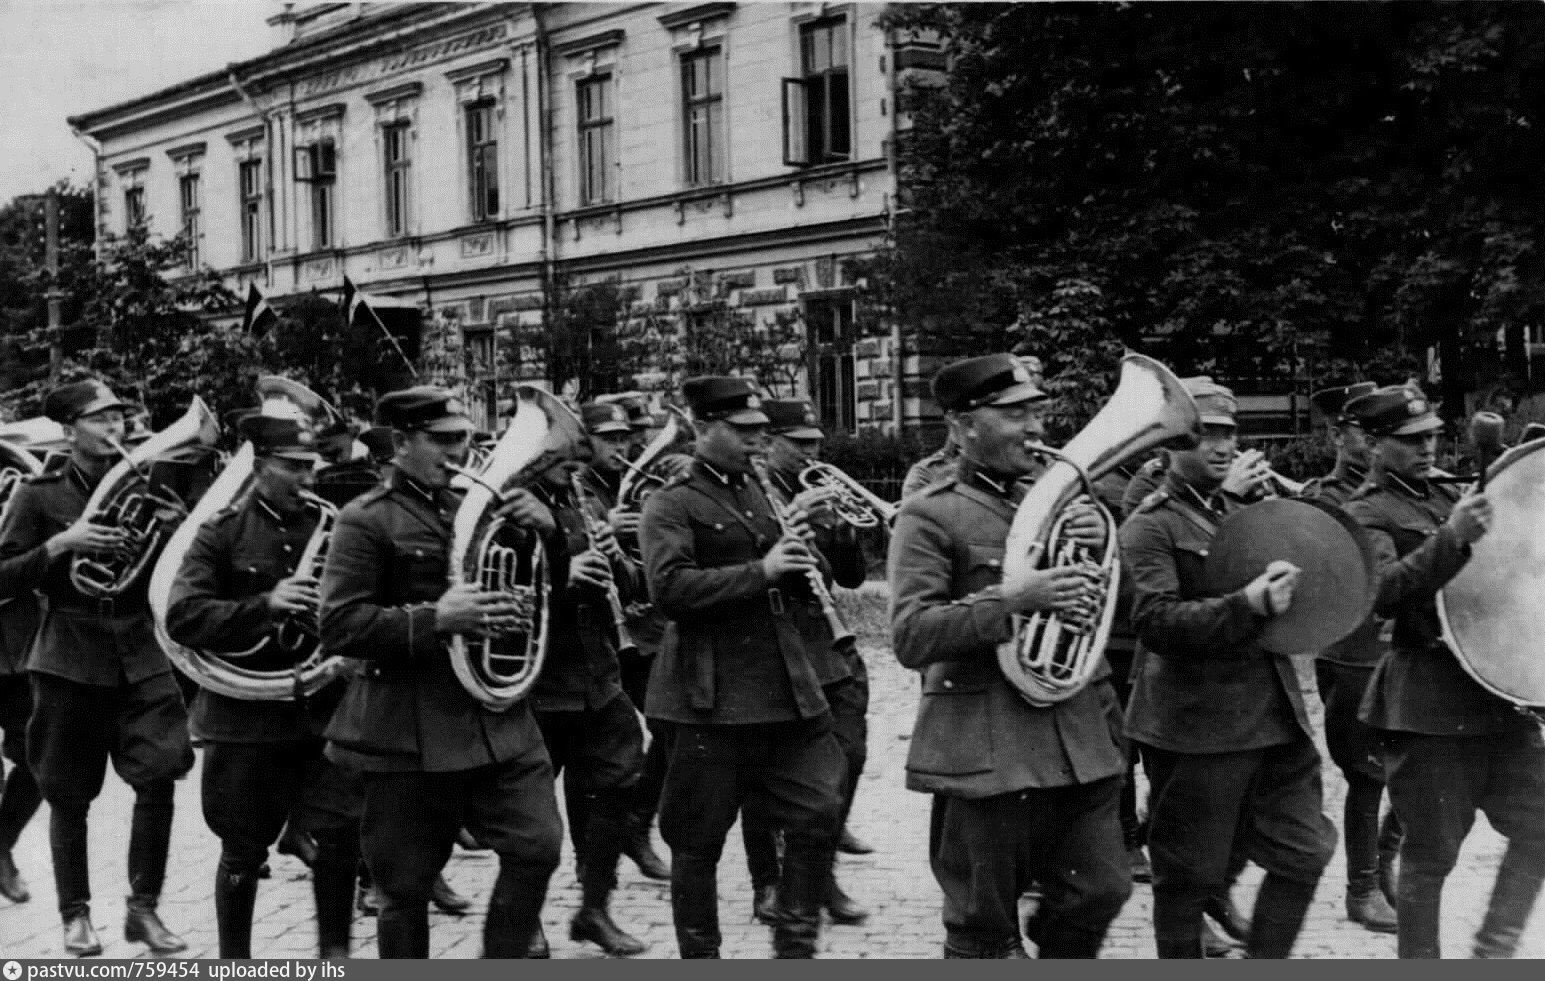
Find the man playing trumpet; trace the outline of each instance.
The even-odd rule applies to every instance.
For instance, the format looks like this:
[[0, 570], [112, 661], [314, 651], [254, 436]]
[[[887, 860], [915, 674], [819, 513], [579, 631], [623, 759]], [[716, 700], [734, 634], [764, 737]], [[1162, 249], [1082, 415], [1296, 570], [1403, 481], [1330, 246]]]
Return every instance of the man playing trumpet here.
[[[1013, 637], [1013, 614], [1050, 610], [1074, 622], [1091, 620], [1100, 608], [1103, 574], [1092, 565], [1052, 566], [1012, 583], [1001, 583], [1004, 544], [1024, 490], [1018, 481], [1038, 467], [1034, 448], [1043, 435], [1044, 396], [1015, 357], [1005, 354], [966, 359], [940, 369], [932, 387], [961, 451], [956, 475], [905, 500], [893, 530], [887, 567], [892, 590], [892, 637], [898, 661], [923, 674], [922, 694], [907, 763], [907, 788], [933, 795], [930, 847], [931, 867], [943, 892], [944, 956], [982, 958], [1025, 957], [1017, 912], [1019, 898], [1033, 882], [1041, 883], [1044, 899], [1027, 930], [1043, 958], [1094, 957], [1132, 888], [1117, 809], [1125, 765], [1117, 702], [1103, 666], [1088, 686], [1050, 707], [1034, 708], [1012, 687], [997, 664], [997, 646]], [[1102, 549], [1107, 529], [1091, 506], [1078, 505], [1066, 526], [1070, 539]]]

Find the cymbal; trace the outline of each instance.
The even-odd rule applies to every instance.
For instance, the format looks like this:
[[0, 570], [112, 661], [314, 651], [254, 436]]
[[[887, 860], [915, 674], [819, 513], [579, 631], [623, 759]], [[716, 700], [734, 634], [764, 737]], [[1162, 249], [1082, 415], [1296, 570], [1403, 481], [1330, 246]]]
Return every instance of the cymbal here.
[[1274, 498], [1241, 508], [1225, 518], [1211, 544], [1204, 567], [1203, 582], [1206, 595], [1221, 596], [1240, 589], [1261, 574], [1272, 561], [1285, 560], [1303, 570], [1288, 611], [1269, 620], [1258, 641], [1267, 650], [1286, 655], [1313, 655], [1348, 635], [1369, 617], [1377, 592], [1377, 564], [1372, 547], [1361, 527], [1340, 509], [1324, 502]]

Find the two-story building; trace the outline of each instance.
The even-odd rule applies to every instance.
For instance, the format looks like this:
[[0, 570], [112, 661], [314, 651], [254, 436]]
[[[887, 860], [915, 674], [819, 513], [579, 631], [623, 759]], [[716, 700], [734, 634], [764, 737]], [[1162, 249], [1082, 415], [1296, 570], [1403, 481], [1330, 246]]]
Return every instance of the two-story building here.
[[[893, 205], [897, 75], [928, 58], [891, 50], [875, 3], [706, 3], [695, 4], [331, 4], [285, 9], [269, 21], [280, 35], [269, 53], [137, 99], [76, 116], [69, 122], [96, 151], [100, 231], [116, 234], [141, 221], [155, 234], [190, 233], [198, 264], [220, 271], [240, 293], [253, 281], [271, 295], [338, 291], [346, 275], [362, 289], [422, 309], [427, 330], [451, 330], [482, 367], [467, 392], [490, 424], [495, 337], [540, 328], [551, 283], [619, 280], [638, 313], [684, 317], [684, 284], [704, 281], [755, 324], [797, 317], [808, 342], [799, 382], [832, 428], [892, 427], [923, 415], [921, 365], [890, 336], [858, 337], [853, 288], [843, 260], [868, 255], [881, 243]], [[660, 388], [674, 381], [663, 362], [641, 380]], [[540, 378], [541, 365], [524, 362], [516, 371]]]

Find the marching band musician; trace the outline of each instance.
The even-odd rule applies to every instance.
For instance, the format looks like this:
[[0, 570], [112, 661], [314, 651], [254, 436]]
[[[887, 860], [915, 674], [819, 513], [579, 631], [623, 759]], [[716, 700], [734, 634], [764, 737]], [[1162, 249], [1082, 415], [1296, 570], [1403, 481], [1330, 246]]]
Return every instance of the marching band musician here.
[[[607, 511], [606, 520], [619, 542], [636, 547], [640, 512], [619, 507], [618, 496], [626, 460], [634, 458], [640, 435], [648, 433], [648, 415], [636, 401], [603, 403], [599, 400], [581, 407], [581, 416], [590, 438], [591, 460], [581, 475], [588, 490]], [[642, 772], [632, 791], [633, 801], [628, 814], [624, 853], [648, 879], [670, 881], [669, 865], [654, 849], [651, 836], [666, 768], [665, 743], [662, 733], [651, 727], [652, 738], [646, 751]], [[645, 706], [649, 672], [665, 631], [665, 623], [640, 587], [633, 602], [627, 604], [626, 628], [638, 650], [618, 652], [622, 688], [636, 710]], [[565, 792], [565, 803], [569, 814], [571, 835], [582, 826], [582, 795]], [[582, 842], [575, 841], [576, 856], [582, 853]], [[633, 406], [640, 406], [641, 414], [633, 414]]]
[[[348, 957], [356, 864], [358, 860], [359, 776], [324, 759], [321, 734], [342, 694], [341, 680], [314, 696], [287, 701], [240, 700], [206, 689], [198, 694], [191, 713], [192, 731], [205, 747], [201, 780], [204, 819], [222, 843], [214, 891], [220, 958], [251, 958], [251, 928], [260, 870], [288, 818], [314, 845], [311, 867], [320, 957]], [[296, 568], [318, 520], [300, 494], [311, 489], [318, 454], [312, 433], [295, 420], [252, 414], [242, 420], [240, 430], [256, 451], [251, 492], [201, 526], [172, 587], [166, 618], [166, 632], [180, 644], [218, 654], [248, 651], [264, 643], [286, 619], [316, 616], [318, 583], [309, 569]], [[296, 656], [277, 647], [242, 659], [242, 664], [260, 671], [292, 668]]]
[[[627, 834], [627, 819], [643, 764], [643, 730], [633, 704], [622, 688], [616, 629], [605, 593], [614, 585], [623, 603], [642, 589], [640, 574], [625, 557], [605, 521], [604, 507], [597, 499], [577, 500], [571, 479], [591, 456], [588, 447], [576, 458], [553, 465], [534, 489], [556, 520], [557, 532], [547, 539], [553, 590], [550, 612], [548, 653], [530, 698], [555, 773], [565, 778], [565, 800], [583, 800], [583, 806], [569, 808], [571, 836], [580, 865], [581, 905], [570, 923], [570, 939], [595, 943], [610, 955], [624, 957], [642, 953], [648, 946], [619, 927], [610, 916], [609, 901]], [[581, 417], [594, 440], [597, 430], [612, 432], [597, 417], [616, 418], [626, 432], [626, 415], [619, 405], [582, 407]], [[602, 531], [593, 538], [590, 523]]]
[[[768, 476], [782, 499], [807, 513], [817, 550], [828, 561], [833, 581], [848, 589], [858, 588], [867, 576], [867, 563], [856, 529], [833, 514], [826, 491], [805, 489], [800, 480], [801, 471], [819, 459], [824, 436], [808, 399], [763, 400], [763, 410], [770, 418], [767, 463]], [[853, 854], [864, 854], [873, 850], [846, 831], [846, 823], [867, 755], [868, 671], [855, 644], [847, 643], [836, 650], [832, 630], [814, 601], [794, 605], [800, 632], [832, 713], [834, 730], [847, 764], [836, 850]], [[753, 802], [742, 815], [742, 831], [754, 893], [754, 914], [767, 923], [777, 916], [776, 885], [779, 874], [774, 828]], [[822, 903], [836, 924], [853, 925], [865, 922], [869, 912], [849, 897], [836, 881], [835, 866]]]
[[748, 381], [730, 377], [699, 377], [686, 380], [681, 390], [698, 426], [695, 457], [688, 472], [652, 494], [644, 504], [641, 537], [650, 597], [671, 622], [649, 681], [647, 715], [671, 723], [670, 757], [661, 807], [661, 833], [672, 851], [672, 911], [681, 957], [718, 957], [720, 942], [715, 871], [726, 836], [748, 795], [758, 796], [772, 821], [784, 829], [786, 843], [773, 944], [778, 957], [812, 957], [819, 934], [822, 891], [830, 875], [845, 766], [826, 699], [800, 635], [792, 607], [810, 594], [807, 579], [822, 563], [807, 543], [808, 524], [797, 507], [781, 519], [752, 472], [752, 458], [765, 452], [768, 418]]
[[81, 381], [54, 388], [45, 399], [44, 414], [62, 425], [71, 448], [67, 465], [27, 479], [15, 491], [6, 527], [0, 533], [0, 597], [40, 596], [41, 620], [29, 660], [34, 707], [27, 731], [29, 765], [50, 808], [50, 843], [66, 953], [82, 956], [100, 955], [102, 947], [91, 922], [87, 822], [90, 805], [101, 792], [107, 761], [136, 792], [128, 846], [129, 887], [124, 936], [160, 954], [182, 951], [187, 945], [164, 926], [157, 913], [172, 827], [175, 783], [194, 763], [184, 704], [169, 661], [155, 639], [143, 581], [116, 598], [98, 601], [76, 591], [69, 573], [74, 554], [110, 551], [126, 544], [125, 532], [82, 519], [93, 490], [120, 457], [112, 444], [124, 438], [126, 405], [101, 381]]
[[[1372, 617], [1354, 632], [1315, 657], [1316, 682], [1324, 708], [1325, 737], [1331, 757], [1347, 781], [1342, 826], [1347, 869], [1346, 911], [1348, 919], [1376, 932], [1395, 933], [1396, 922], [1393, 863], [1400, 844], [1400, 823], [1392, 808], [1380, 821], [1380, 807], [1384, 792], [1384, 777], [1379, 755], [1379, 734], [1358, 719], [1358, 710], [1375, 666], [1389, 646], [1381, 618]], [[1337, 457], [1332, 472], [1308, 482], [1301, 496], [1343, 507], [1367, 478], [1372, 441], [1356, 420], [1342, 411], [1348, 402], [1378, 389], [1372, 381], [1321, 390], [1311, 395], [1311, 402], [1325, 419], [1327, 435]]]
[[1375, 614], [1394, 617], [1393, 648], [1378, 662], [1361, 705], [1360, 719], [1382, 734], [1382, 762], [1391, 802], [1403, 827], [1397, 887], [1398, 953], [1401, 958], [1440, 957], [1439, 918], [1442, 888], [1479, 809], [1507, 842], [1485, 917], [1474, 939], [1474, 957], [1512, 957], [1545, 878], [1545, 749], [1539, 724], [1473, 681], [1443, 641], [1434, 595], [1467, 563], [1471, 545], [1489, 532], [1493, 509], [1483, 493], [1464, 494], [1429, 480], [1441, 421], [1415, 386], [1390, 386], [1348, 402], [1344, 411], [1374, 440], [1370, 478], [1347, 504], [1347, 512], [1367, 530], [1377, 555], [1380, 577]]
[[[945, 957], [1025, 957], [1016, 911], [1019, 898], [1032, 882], [1040, 882], [1045, 898], [1026, 929], [1042, 957], [1094, 957], [1133, 887], [1117, 814], [1125, 765], [1116, 698], [1103, 672], [1076, 694], [1047, 708], [1034, 708], [1012, 687], [997, 665], [996, 646], [1012, 638], [1012, 613], [1045, 610], [1087, 618], [1098, 594], [1097, 574], [1076, 565], [1037, 570], [1011, 588], [1000, 583], [1004, 543], [1024, 489], [1019, 479], [1038, 467], [1030, 449], [1043, 433], [1044, 396], [1015, 357], [1002, 354], [960, 360], [940, 370], [931, 384], [962, 451], [956, 476], [905, 500], [892, 532], [888, 566], [892, 592], [892, 638], [898, 661], [923, 674], [922, 694], [907, 763], [907, 788], [933, 795], [930, 861], [944, 896]], [[1067, 523], [1070, 536], [1093, 548], [1104, 544], [1104, 527], [1091, 507], [1078, 507]]]
[[1238, 506], [1242, 494], [1223, 493], [1231, 476], [1258, 485], [1265, 477], [1256, 473], [1241, 474], [1236, 457], [1235, 398], [1230, 390], [1204, 377], [1184, 380], [1201, 413], [1204, 434], [1196, 448], [1171, 450], [1166, 482], [1139, 505], [1120, 530], [1121, 559], [1134, 587], [1133, 623], [1142, 649], [1127, 714], [1127, 735], [1139, 744], [1149, 783], [1149, 850], [1153, 871], [1155, 936], [1160, 957], [1203, 957], [1203, 913], [1216, 903], [1245, 852], [1267, 871], [1248, 931], [1249, 956], [1285, 958], [1293, 947], [1322, 871], [1334, 851], [1334, 828], [1322, 812], [1319, 760], [1292, 661], [1262, 649], [1255, 639], [1270, 618], [1289, 609], [1300, 572], [1288, 563], [1275, 563], [1242, 589], [1222, 597], [1202, 594], [1204, 558], [1223, 518]]
[[[328, 759], [365, 773], [361, 848], [382, 897], [378, 928], [379, 956], [425, 958], [429, 955], [428, 905], [436, 878], [462, 828], [499, 856], [499, 868], [484, 924], [484, 954], [489, 957], [523, 957], [536, 931], [549, 879], [559, 861], [561, 831], [549, 758], [530, 708], [524, 701], [501, 713], [485, 709], [458, 683], [446, 650], [446, 638], [455, 633], [477, 637], [518, 624], [521, 611], [508, 597], [465, 584], [447, 589], [451, 524], [461, 496], [449, 487], [452, 473], [467, 457], [473, 428], [459, 402], [442, 390], [423, 385], [387, 394], [377, 402], [378, 421], [391, 427], [394, 450], [388, 481], [347, 504], [336, 520], [320, 590], [322, 643], [330, 653], [369, 662], [363, 674], [353, 679], [326, 732]], [[553, 516], [529, 491], [516, 489], [507, 495], [506, 520], [543, 535], [553, 532]]]

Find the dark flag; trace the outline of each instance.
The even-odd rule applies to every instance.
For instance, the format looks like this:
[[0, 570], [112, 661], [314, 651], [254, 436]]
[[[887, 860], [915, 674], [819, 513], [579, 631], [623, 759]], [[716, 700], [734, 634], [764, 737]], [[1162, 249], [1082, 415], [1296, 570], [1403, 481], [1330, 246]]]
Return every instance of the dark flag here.
[[392, 334], [371, 303], [367, 294], [357, 288], [345, 274], [343, 278], [342, 309], [345, 327], [352, 326], [362, 309], [380, 330], [415, 379], [417, 378], [416, 368], [406, 354], [396, 336]]
[[254, 282], [249, 284], [249, 288], [245, 303], [243, 326], [243, 333], [263, 333], [277, 322], [278, 316]]

